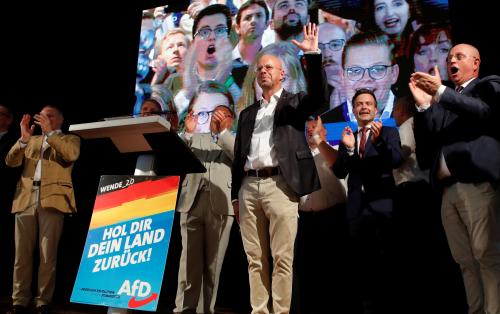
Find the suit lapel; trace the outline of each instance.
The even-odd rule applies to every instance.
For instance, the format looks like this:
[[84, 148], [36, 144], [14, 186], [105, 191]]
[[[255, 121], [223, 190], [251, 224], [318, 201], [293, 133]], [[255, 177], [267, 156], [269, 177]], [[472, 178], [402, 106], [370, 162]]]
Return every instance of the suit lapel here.
[[245, 156], [249, 155], [248, 154], [254, 129], [256, 117], [260, 104], [257, 100], [253, 105], [249, 107], [248, 113], [242, 117], [242, 126], [241, 130], [242, 134], [242, 138], [241, 139], [242, 143], [246, 143], [243, 151]]
[[476, 78], [473, 80], [463, 89], [462, 94], [469, 95], [472, 90], [473, 90], [475, 86], [479, 81], [479, 80], [480, 79]]

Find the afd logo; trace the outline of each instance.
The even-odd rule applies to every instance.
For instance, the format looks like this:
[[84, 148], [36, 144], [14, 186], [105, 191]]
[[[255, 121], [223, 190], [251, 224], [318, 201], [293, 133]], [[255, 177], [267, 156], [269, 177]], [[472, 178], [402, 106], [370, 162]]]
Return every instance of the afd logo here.
[[[118, 292], [118, 296], [119, 295], [125, 294], [132, 297], [128, 303], [128, 308], [136, 308], [141, 307], [157, 299], [159, 294], [155, 293], [151, 293], [151, 285], [147, 282], [139, 280], [135, 280], [132, 284], [129, 280], [125, 280], [122, 284]], [[137, 300], [136, 297], [143, 298], [145, 299]]]

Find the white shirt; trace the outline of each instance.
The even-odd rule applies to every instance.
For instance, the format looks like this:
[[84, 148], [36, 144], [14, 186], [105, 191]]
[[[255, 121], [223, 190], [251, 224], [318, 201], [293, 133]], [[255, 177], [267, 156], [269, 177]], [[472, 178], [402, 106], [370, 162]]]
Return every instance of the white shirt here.
[[278, 161], [276, 156], [276, 152], [272, 138], [274, 122], [274, 116], [277, 103], [282, 93], [283, 87], [271, 96], [269, 103], [263, 97], [260, 101], [260, 107], [257, 112], [255, 123], [250, 146], [250, 150], [244, 167], [245, 171], [261, 169], [267, 167], [274, 167], [278, 165]]
[[394, 180], [395, 178], [396, 186], [404, 182], [414, 182], [423, 180], [428, 182], [428, 171], [424, 171], [419, 168], [416, 159], [416, 154], [415, 152], [416, 144], [413, 131], [413, 116], [407, 120], [399, 127], [399, 131], [401, 142], [402, 151], [405, 158], [404, 163], [398, 168], [393, 170]]
[[302, 196], [299, 203], [299, 210], [304, 211], [319, 211], [330, 208], [338, 204], [346, 202], [346, 190], [341, 180], [338, 179], [334, 174], [331, 167], [329, 167], [323, 155], [321, 155], [319, 149], [316, 148], [311, 150], [317, 170], [321, 185], [321, 189], [314, 192], [308, 195]]
[[[48, 133], [48, 135], [44, 135], [43, 142], [42, 141], [41, 155], [43, 155], [44, 151], [50, 146], [47, 141], [48, 136], [52, 136], [54, 134], [61, 134], [62, 132], [60, 129], [58, 130], [54, 130]], [[42, 158], [40, 158], [37, 163], [34, 174], [33, 181], [41, 181], [42, 175], [41, 176], [42, 168]], [[26, 144], [20, 143], [20, 148], [24, 148], [28, 145]]]

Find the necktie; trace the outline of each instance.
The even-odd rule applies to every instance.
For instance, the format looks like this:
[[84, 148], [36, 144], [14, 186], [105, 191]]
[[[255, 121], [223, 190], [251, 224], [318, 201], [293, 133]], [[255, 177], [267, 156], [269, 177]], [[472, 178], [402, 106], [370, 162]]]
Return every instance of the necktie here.
[[363, 127], [361, 130], [361, 138], [359, 148], [359, 155], [362, 159], [363, 158], [365, 151], [365, 147], [367, 139], [367, 133], [368, 129], [367, 127]]
[[464, 88], [463, 86], [458, 86], [455, 88], [456, 92], [461, 93], [462, 93], [462, 92]]

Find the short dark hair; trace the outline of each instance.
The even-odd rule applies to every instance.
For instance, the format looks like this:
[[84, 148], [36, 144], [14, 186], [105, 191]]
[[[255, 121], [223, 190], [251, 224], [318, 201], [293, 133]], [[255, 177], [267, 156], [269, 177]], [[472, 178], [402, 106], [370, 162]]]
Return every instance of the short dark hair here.
[[239, 25], [241, 20], [242, 13], [252, 5], [257, 5], [263, 8], [265, 12], [266, 18], [266, 22], [269, 21], [269, 11], [265, 2], [266, 1], [260, 0], [248, 0], [240, 6], [236, 16], [236, 24]]
[[218, 14], [222, 14], [225, 15], [228, 32], [231, 28], [232, 24], [231, 20], [231, 16], [229, 8], [225, 5], [219, 4], [214, 4], [208, 6], [201, 10], [197, 16], [195, 17], [193, 25], [192, 32], [193, 38], [196, 33], [199, 22], [202, 18], [206, 16]]
[[355, 101], [357, 97], [363, 94], [368, 94], [372, 96], [375, 102], [375, 106], [377, 106], [377, 99], [374, 93], [371, 89], [363, 88], [357, 90], [356, 91], [352, 99], [352, 105], [354, 108]]

